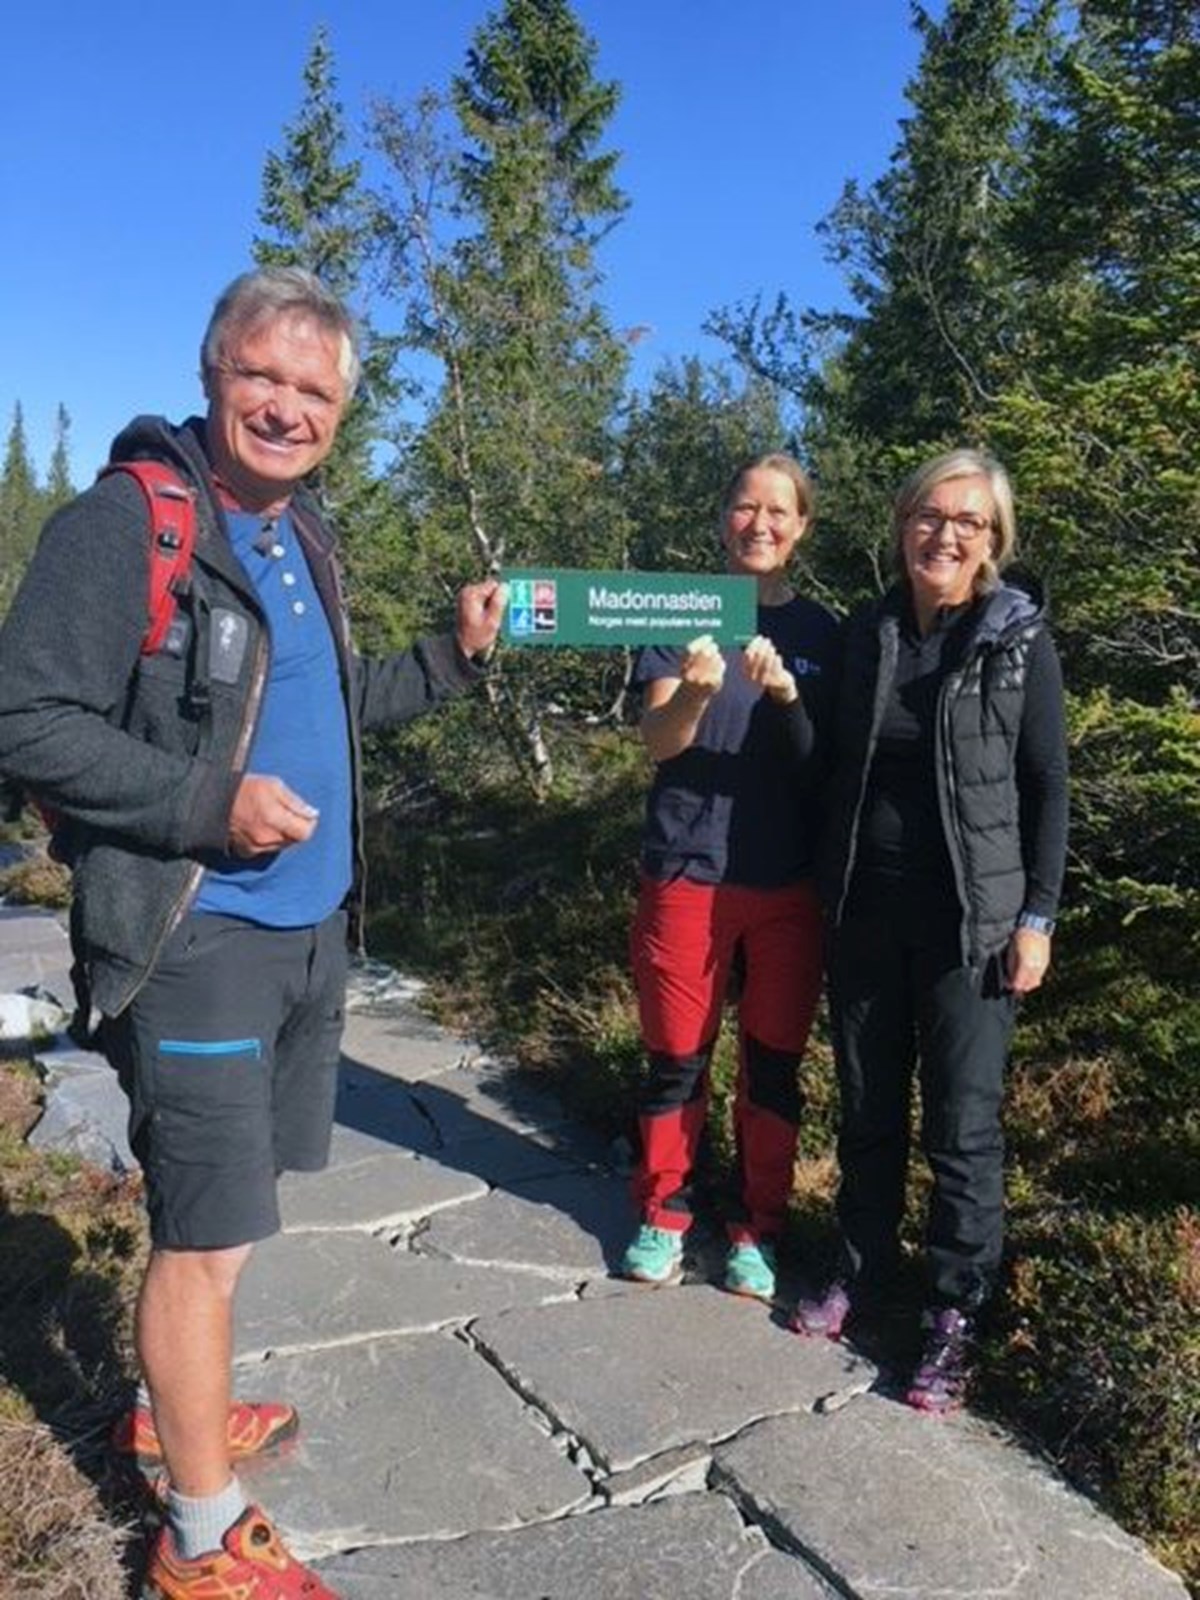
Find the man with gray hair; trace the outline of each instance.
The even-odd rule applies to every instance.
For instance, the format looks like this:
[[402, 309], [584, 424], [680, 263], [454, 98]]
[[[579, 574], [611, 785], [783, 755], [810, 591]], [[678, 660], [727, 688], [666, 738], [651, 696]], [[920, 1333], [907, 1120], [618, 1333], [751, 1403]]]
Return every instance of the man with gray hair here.
[[137, 1309], [136, 1340], [144, 1385], [117, 1438], [146, 1471], [166, 1470], [166, 1522], [152, 1549], [144, 1592], [171, 1600], [237, 1594], [240, 1600], [321, 1600], [332, 1593], [288, 1554], [268, 1518], [244, 1497], [231, 1463], [279, 1446], [299, 1425], [289, 1405], [237, 1402], [230, 1396], [233, 1292], [254, 1242], [279, 1230], [276, 1178], [283, 1169], [319, 1170], [328, 1158], [344, 1001], [348, 936], [355, 938], [363, 891], [361, 733], [429, 710], [476, 681], [499, 633], [505, 594], [494, 580], [467, 586], [457, 596], [454, 630], [378, 662], [357, 657], [350, 643], [334, 540], [303, 480], [328, 457], [359, 374], [353, 326], [345, 307], [304, 270], [277, 268], [243, 274], [219, 298], [201, 348], [207, 415], [174, 427], [160, 418], [139, 417], [115, 440], [111, 460], [163, 462], [195, 503], [197, 536], [189, 573], [160, 646], [146, 648], [148, 567], [155, 559], [146, 499], [128, 472], [108, 475], [50, 519], [0, 635], [0, 767], [58, 813], [57, 842], [74, 867], [72, 934], [80, 996], [130, 1102], [130, 1141], [144, 1171], [152, 1250]]

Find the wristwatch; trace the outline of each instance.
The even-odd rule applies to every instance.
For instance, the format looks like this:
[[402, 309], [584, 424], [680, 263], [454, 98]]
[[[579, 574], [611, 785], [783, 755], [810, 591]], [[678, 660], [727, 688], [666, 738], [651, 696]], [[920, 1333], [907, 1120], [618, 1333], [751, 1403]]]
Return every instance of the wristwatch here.
[[1017, 927], [1026, 928], [1048, 936], [1052, 935], [1055, 929], [1055, 919], [1050, 917], [1030, 912], [1021, 912], [1017, 919]]

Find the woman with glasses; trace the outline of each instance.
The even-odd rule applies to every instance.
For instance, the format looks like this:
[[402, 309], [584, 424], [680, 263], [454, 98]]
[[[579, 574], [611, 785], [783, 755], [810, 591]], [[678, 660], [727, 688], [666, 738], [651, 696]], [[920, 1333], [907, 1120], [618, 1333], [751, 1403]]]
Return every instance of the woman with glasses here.
[[797, 1333], [832, 1338], [886, 1286], [897, 1266], [908, 1160], [912, 1080], [918, 1074], [921, 1092], [921, 1144], [933, 1178], [926, 1230], [928, 1295], [922, 1354], [906, 1396], [912, 1406], [936, 1413], [954, 1408], [963, 1396], [973, 1324], [996, 1284], [1001, 1264], [1003, 1199], [1001, 1101], [1015, 1002], [1045, 979], [1064, 866], [1067, 819], [1065, 718], [1060, 668], [1038, 595], [999, 577], [1013, 553], [1016, 529], [1011, 486], [1003, 467], [980, 451], [956, 450], [921, 466], [902, 487], [893, 510], [897, 584], [881, 599], [858, 610], [844, 626], [830, 738], [832, 772], [818, 872], [829, 926], [829, 999], [840, 1092], [840, 1270], [822, 1296], [798, 1304], [792, 1322]]

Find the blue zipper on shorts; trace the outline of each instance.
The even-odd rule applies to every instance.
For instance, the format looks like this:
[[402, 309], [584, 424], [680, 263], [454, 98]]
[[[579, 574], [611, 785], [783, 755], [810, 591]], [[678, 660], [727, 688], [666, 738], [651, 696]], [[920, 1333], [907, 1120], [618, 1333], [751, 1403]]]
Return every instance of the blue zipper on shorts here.
[[159, 1041], [159, 1052], [163, 1055], [196, 1056], [217, 1056], [251, 1054], [257, 1059], [261, 1057], [261, 1041], [256, 1038], [226, 1040], [200, 1041], [165, 1039]]

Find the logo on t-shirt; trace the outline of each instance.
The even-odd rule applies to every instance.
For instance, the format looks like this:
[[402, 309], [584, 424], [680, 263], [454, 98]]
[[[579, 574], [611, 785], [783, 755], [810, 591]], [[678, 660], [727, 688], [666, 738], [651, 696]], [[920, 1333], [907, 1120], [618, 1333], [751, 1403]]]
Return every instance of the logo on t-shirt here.
[[515, 637], [553, 634], [557, 631], [558, 617], [557, 584], [554, 580], [537, 579], [533, 580], [516, 580], [512, 582], [509, 603], [511, 634]]
[[792, 656], [790, 669], [794, 678], [817, 676], [821, 675], [821, 667], [819, 663], [802, 656]]

